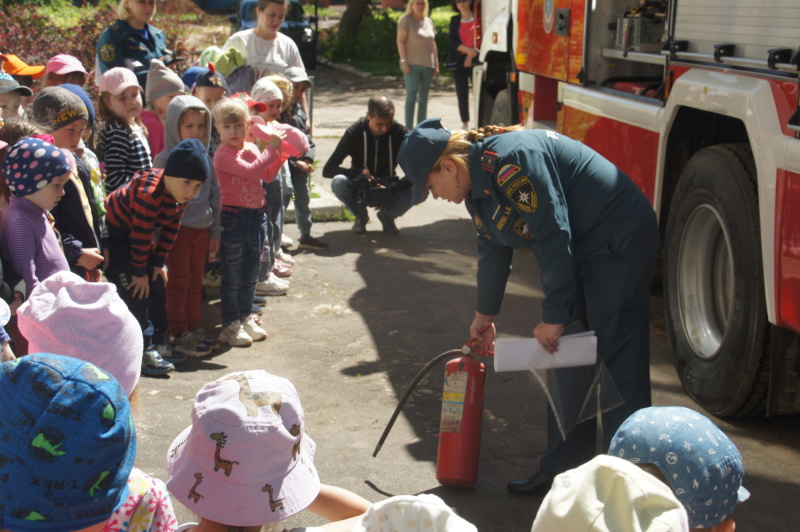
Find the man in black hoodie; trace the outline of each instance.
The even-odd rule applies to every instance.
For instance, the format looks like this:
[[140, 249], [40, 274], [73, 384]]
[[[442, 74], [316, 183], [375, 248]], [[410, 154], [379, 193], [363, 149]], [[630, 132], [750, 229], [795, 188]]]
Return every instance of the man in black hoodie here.
[[[348, 128], [323, 169], [323, 177], [333, 179], [331, 186], [333, 192], [357, 218], [351, 230], [354, 234], [365, 234], [368, 220], [367, 206], [379, 205], [377, 215], [382, 224], [384, 233], [399, 234], [394, 219], [404, 214], [412, 206], [410, 184], [406, 179], [398, 180], [395, 171], [399, 149], [407, 132], [406, 128], [394, 120], [394, 103], [386, 96], [372, 96], [369, 101], [367, 114]], [[351, 168], [340, 166], [348, 155], [351, 159]]]

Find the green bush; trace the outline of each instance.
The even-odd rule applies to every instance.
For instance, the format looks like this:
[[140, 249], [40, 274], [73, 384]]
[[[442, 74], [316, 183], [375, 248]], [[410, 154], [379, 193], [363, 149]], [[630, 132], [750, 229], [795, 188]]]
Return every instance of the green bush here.
[[[333, 31], [321, 36], [320, 51], [323, 56], [332, 61], [351, 64], [374, 74], [400, 74], [398, 53], [396, 43], [397, 22], [404, 12], [387, 9], [373, 9], [371, 15], [362, 19], [356, 36], [346, 35]], [[440, 72], [446, 73], [445, 67], [449, 45], [448, 35], [450, 18], [454, 14], [449, 6], [433, 9], [430, 15], [437, 32], [436, 39], [440, 65]]]

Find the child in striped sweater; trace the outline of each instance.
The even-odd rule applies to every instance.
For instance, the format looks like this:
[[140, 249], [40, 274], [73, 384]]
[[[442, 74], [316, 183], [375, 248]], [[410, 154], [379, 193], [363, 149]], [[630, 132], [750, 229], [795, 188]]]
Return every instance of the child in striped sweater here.
[[[204, 144], [196, 139], [187, 139], [178, 144], [170, 153], [163, 170], [157, 169], [137, 172], [129, 182], [106, 197], [107, 223], [110, 259], [106, 272], [107, 278], [116, 285], [119, 294], [141, 326], [144, 343], [142, 375], [163, 375], [174, 370], [173, 361], [164, 359], [163, 354], [170, 358], [171, 350], [157, 348], [166, 345], [165, 287], [168, 279], [165, 263], [179, 230], [185, 204], [197, 195], [211, 172]], [[160, 228], [160, 235], [157, 244], [153, 242], [153, 233]]]
[[105, 188], [106, 194], [113, 192], [129, 181], [135, 173], [153, 167], [146, 135], [146, 129], [140, 117], [143, 108], [141, 92], [136, 76], [131, 70], [123, 67], [115, 67], [105, 72], [100, 80], [99, 113], [104, 122], [100, 135], [106, 173]]

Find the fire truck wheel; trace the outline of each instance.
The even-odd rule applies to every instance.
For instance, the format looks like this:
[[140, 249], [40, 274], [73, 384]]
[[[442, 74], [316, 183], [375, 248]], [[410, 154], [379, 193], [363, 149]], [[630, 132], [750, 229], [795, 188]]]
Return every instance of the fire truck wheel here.
[[715, 415], [751, 415], [764, 412], [768, 372], [765, 353], [768, 327], [763, 281], [755, 165], [750, 147], [745, 144], [725, 144], [702, 149], [690, 159], [679, 179], [669, 211], [664, 246], [664, 296], [667, 327], [677, 372], [687, 393], [703, 408]]
[[492, 125], [497, 125], [508, 126], [513, 124], [514, 122], [512, 118], [510, 93], [508, 89], [503, 89], [497, 93], [493, 102], [490, 123]]

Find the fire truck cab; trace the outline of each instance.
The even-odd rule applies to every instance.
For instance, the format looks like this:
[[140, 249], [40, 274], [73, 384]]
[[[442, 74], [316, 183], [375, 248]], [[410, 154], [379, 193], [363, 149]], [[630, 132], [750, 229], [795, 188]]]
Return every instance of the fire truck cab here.
[[480, 64], [472, 71], [478, 124], [523, 122], [530, 127], [549, 127], [593, 147], [630, 176], [650, 199], [661, 221], [663, 257], [662, 275], [666, 325], [678, 375], [690, 396], [713, 415], [775, 414], [800, 411], [800, 148], [800, 2], [792, 0], [481, 0], [475, 3], [480, 25]]

